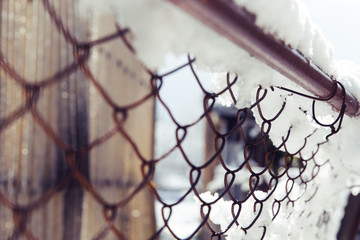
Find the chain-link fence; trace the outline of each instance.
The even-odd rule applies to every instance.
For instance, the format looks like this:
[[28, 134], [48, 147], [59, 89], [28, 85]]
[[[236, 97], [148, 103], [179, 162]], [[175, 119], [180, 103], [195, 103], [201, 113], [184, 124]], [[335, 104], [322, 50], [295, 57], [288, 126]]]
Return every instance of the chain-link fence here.
[[[88, 41], [90, 33], [86, 29], [92, 22], [81, 21], [75, 17], [77, 13], [73, 1], [53, 2], [48, 0], [34, 1], [1, 1], [0, 8], [2, 12], [1, 23], [0, 166], [0, 239], [158, 239], [165, 231], [177, 239], [211, 238], [220, 240], [229, 235], [229, 229], [237, 228], [245, 234], [253, 228], [261, 229], [260, 239], [267, 235], [268, 228], [258, 220], [270, 210], [270, 219], [287, 218], [278, 215], [281, 209], [296, 205], [299, 199], [309, 203], [318, 191], [309, 187], [324, 166], [330, 165], [329, 161], [317, 157], [321, 147], [331, 139], [340, 129], [346, 105], [332, 123], [323, 124], [316, 115], [316, 103], [330, 100], [311, 97], [286, 88], [276, 87], [263, 89], [260, 85], [254, 96], [255, 101], [247, 108], [235, 110], [229, 115], [223, 115], [217, 104], [219, 97], [229, 93], [235, 104], [237, 100], [232, 89], [238, 78], [228, 74], [224, 77], [227, 87], [216, 93], [206, 90], [194, 67], [195, 58], [191, 57], [181, 66], [161, 75], [137, 62], [136, 53], [129, 38], [132, 29], [125, 29], [115, 24], [111, 17], [106, 19], [92, 18], [104, 24], [90, 30], [103, 37]], [[161, 96], [162, 86], [169, 76], [184, 69], [190, 70], [203, 95], [203, 111], [197, 120], [185, 125], [179, 122]], [[159, 173], [156, 168], [164, 159], [171, 162], [171, 153], [180, 151], [181, 161], [188, 167], [186, 171], [188, 190], [177, 194], [178, 198], [170, 203], [164, 200], [154, 180]], [[175, 144], [168, 148], [160, 157], [154, 158], [152, 147], [154, 136], [154, 106], [155, 101], [165, 110], [176, 130], [172, 134]], [[198, 206], [199, 223], [187, 237], [180, 236], [171, 221], [173, 210], [191, 196], [195, 196]], [[310, 116], [315, 130], [301, 139], [292, 140], [292, 134], [301, 126], [278, 126], [294, 106], [289, 99], [294, 99], [310, 106], [311, 112], [297, 107], [306, 116]], [[199, 123], [205, 123], [207, 134], [203, 137], [206, 146], [205, 159], [200, 162], [191, 158], [183, 145], [189, 131]], [[219, 227], [211, 214], [224, 199], [230, 203], [228, 225]], [[222, 169], [222, 187], [210, 187], [219, 169]], [[284, 127], [280, 142], [273, 143], [269, 136], [275, 131]], [[159, 206], [161, 216], [155, 225], [154, 202]], [[227, 153], [233, 143], [241, 148], [235, 155]], [[211, 188], [219, 194], [210, 197], [200, 194]], [[314, 144], [311, 139], [321, 132], [323, 141]], [[283, 102], [271, 107], [272, 100], [276, 94]], [[318, 220], [319, 227], [328, 222], [325, 211], [322, 219]], [[334, 82], [334, 95], [338, 88], [345, 90], [339, 83]], [[186, 91], [180, 95], [187, 98]], [[283, 194], [276, 194], [280, 188]]]

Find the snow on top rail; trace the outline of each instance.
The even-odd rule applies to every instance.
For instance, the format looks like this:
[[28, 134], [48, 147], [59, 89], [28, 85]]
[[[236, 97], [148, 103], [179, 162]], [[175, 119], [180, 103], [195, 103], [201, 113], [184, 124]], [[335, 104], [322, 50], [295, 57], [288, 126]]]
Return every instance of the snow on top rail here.
[[[236, 3], [247, 8], [239, 7], [230, 1], [220, 0], [198, 1], [180, 0], [167, 0], [180, 7], [223, 36], [224, 36], [254, 56], [296, 83], [311, 93], [320, 98], [328, 101], [332, 105], [334, 109], [340, 112], [344, 101], [346, 105], [345, 115], [354, 116], [359, 115], [359, 104], [357, 100], [353, 95], [338, 87], [332, 75], [330, 76], [323, 72], [318, 66], [330, 73], [335, 72], [333, 65], [334, 63], [332, 49], [327, 44], [323, 44], [322, 50], [316, 50], [323, 43], [327, 43], [324, 38], [318, 30], [310, 31], [315, 28], [311, 25], [310, 19], [306, 18], [305, 22], [296, 24], [296, 19], [290, 24], [282, 19], [278, 20], [284, 22], [289, 26], [306, 25], [308, 33], [301, 32], [306, 30], [295, 27], [295, 31], [299, 31], [299, 33], [305, 35], [305, 40], [298, 42], [294, 42], [292, 37], [294, 29], [286, 34], [286, 25], [284, 32], [278, 31], [279, 28], [267, 26], [265, 21], [260, 20], [269, 18], [260, 14], [260, 17], [249, 14], [246, 10], [250, 10], [256, 14], [257, 10], [262, 8], [258, 1], [252, 1], [238, 0]], [[288, 45], [292, 45], [300, 49], [301, 53], [292, 49]], [[266, 34], [263, 29], [259, 28], [257, 25], [267, 30], [271, 34]], [[311, 45], [313, 39], [319, 39], [313, 43], [316, 47]], [[299, 1], [289, 1], [288, 2], [296, 3]], [[282, 41], [274, 38], [279, 37]]]

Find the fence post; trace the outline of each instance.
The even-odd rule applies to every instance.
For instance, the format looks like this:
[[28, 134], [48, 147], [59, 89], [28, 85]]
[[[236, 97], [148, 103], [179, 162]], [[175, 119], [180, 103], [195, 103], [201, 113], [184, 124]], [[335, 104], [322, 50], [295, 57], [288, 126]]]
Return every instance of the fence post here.
[[[1, 231], [1, 239], [12, 238], [16, 239], [23, 234], [35, 236], [40, 239], [65, 239], [67, 232], [74, 233], [71, 229], [66, 229], [66, 219], [71, 219], [68, 224], [74, 223], [75, 228], [77, 219], [68, 215], [82, 210], [78, 203], [82, 200], [83, 191], [72, 183], [70, 188], [58, 193], [51, 193], [51, 198], [41, 203], [41, 207], [34, 209], [30, 207], [54, 187], [56, 183], [64, 182], [66, 171], [63, 151], [57, 147], [53, 140], [32, 116], [27, 105], [26, 83], [18, 83], [12, 75], [1, 65], [1, 78], [0, 115], [1, 119], [0, 146], [0, 161], [1, 181], [0, 190], [3, 194], [0, 205], [0, 217], [4, 227]], [[1, 1], [1, 44], [2, 60], [19, 75], [29, 83], [34, 84], [43, 79], [50, 77], [73, 61], [71, 47], [60, 34], [45, 9], [41, 1], [24, 1]], [[76, 102], [77, 92], [84, 92], [84, 86], [74, 82], [82, 78], [77, 74], [41, 90], [39, 94], [39, 99], [34, 105], [48, 126], [53, 129], [55, 134], [71, 145], [85, 144], [87, 139], [78, 135], [86, 126], [86, 122], [81, 127], [79, 132], [76, 123], [79, 117], [84, 118], [84, 111], [77, 112], [77, 108], [82, 108], [84, 102], [74, 105], [69, 102]], [[67, 16], [66, 22], [69, 26], [73, 24], [75, 11], [73, 1], [61, 1], [55, 6], [60, 17]], [[27, 215], [25, 227], [27, 231], [23, 230], [18, 221], [13, 220], [18, 217], [15, 209], [22, 206]], [[12, 202], [11, 207], [5, 204], [6, 200]], [[75, 202], [68, 202], [71, 198]]]
[[[149, 75], [137, 59], [125, 46], [120, 39], [93, 48], [89, 65], [95, 78], [114, 102], [120, 106], [124, 106], [139, 100], [151, 91]], [[90, 152], [90, 179], [96, 189], [107, 201], [116, 202], [128, 196], [143, 178], [140, 171], [141, 163], [128, 141], [121, 134], [117, 134], [109, 140]], [[154, 199], [151, 192], [145, 188], [138, 193], [127, 205], [117, 211], [116, 226], [124, 232], [128, 239], [147, 239], [155, 232]], [[154, 113], [154, 99], [151, 99], [127, 112], [127, 119], [125, 125], [125, 129], [140, 149], [142, 155], [149, 159], [153, 156]], [[98, 89], [91, 85], [89, 102], [90, 120], [90, 141], [92, 141], [111, 129], [115, 125], [112, 116], [113, 109], [105, 102]], [[102, 209], [90, 194], [86, 194], [84, 206], [87, 212], [83, 215], [84, 229], [82, 237], [88, 239], [99, 231], [99, 220], [102, 216]], [[93, 14], [90, 29], [93, 40], [112, 33], [116, 31], [115, 19], [112, 14], [104, 13], [100, 15]]]

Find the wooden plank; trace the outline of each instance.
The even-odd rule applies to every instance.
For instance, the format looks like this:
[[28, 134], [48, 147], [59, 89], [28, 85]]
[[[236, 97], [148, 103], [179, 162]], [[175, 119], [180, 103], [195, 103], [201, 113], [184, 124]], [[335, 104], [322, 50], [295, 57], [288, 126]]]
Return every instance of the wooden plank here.
[[[58, 164], [63, 161], [57, 148], [51, 139], [34, 120], [29, 112], [18, 119], [14, 119], [12, 124], [0, 132], [0, 159], [1, 178], [0, 189], [9, 198], [19, 204], [29, 204], [34, 202], [55, 184], [56, 180], [61, 179], [59, 166], [64, 169], [64, 164]], [[40, 79], [51, 75], [61, 67], [67, 64], [68, 59], [60, 58], [58, 56], [62, 49], [58, 47], [61, 43], [64, 45], [64, 41], [49, 22], [51, 22], [49, 16], [45, 13], [40, 1], [23, 1], [2, 1], [1, 12], [2, 10], [1, 25], [2, 32], [1, 41], [1, 50], [8, 63], [22, 76], [33, 83]], [[56, 194], [37, 211], [32, 212], [27, 227], [33, 235], [41, 239], [61, 239], [64, 231], [61, 224], [63, 208], [62, 194]], [[1, 74], [1, 94], [0, 98], [1, 112], [1, 120], [5, 119], [18, 108], [25, 105], [25, 89], [18, 84], [2, 69]], [[60, 127], [57, 121], [59, 114], [57, 103], [61, 98], [61, 94], [54, 86], [43, 91], [37, 106], [43, 116], [57, 131]], [[6, 231], [1, 231], [1, 239], [8, 237], [13, 233], [13, 217], [11, 211], [0, 203], [1, 220], [5, 222]]]
[[[67, 171], [65, 161], [65, 150], [40, 126], [38, 118], [34, 118], [29, 111], [19, 117], [9, 118], [15, 112], [26, 104], [26, 89], [13, 79], [2, 67], [0, 73], [0, 127], [0, 175], [0, 191], [4, 196], [0, 202], [0, 239], [5, 239], [11, 236], [14, 230], [13, 211], [6, 203], [8, 199], [20, 204], [33, 203], [59, 182], [63, 181]], [[0, 1], [1, 19], [1, 47], [2, 54], [10, 66], [31, 84], [53, 75], [73, 62], [73, 46], [67, 42], [48, 14], [42, 0]], [[103, 99], [80, 69], [62, 80], [41, 90], [39, 100], [36, 105], [40, 116], [44, 121], [66, 144], [75, 149], [85, 146], [115, 125], [112, 119], [112, 109]], [[52, 193], [50, 200], [42, 202], [41, 206], [29, 213], [26, 227], [29, 234], [39, 239], [92, 239], [105, 224], [102, 212], [104, 208], [76, 181], [72, 180], [62, 192]], [[100, 194], [109, 202], [117, 202], [136, 187], [142, 179], [141, 170], [141, 162], [130, 145], [119, 133], [108, 141], [87, 154], [78, 154], [76, 160], [80, 165], [80, 173], [90, 180]], [[119, 39], [98, 48], [92, 49], [91, 71], [118, 105], [127, 104], [142, 97], [151, 91], [148, 76], [137, 60], [125, 47]], [[115, 226], [131, 239], [147, 239], [155, 230], [153, 199], [151, 193], [145, 188], [117, 213]], [[152, 98], [134, 110], [129, 111], [126, 129], [147, 159], [151, 159], [153, 146], [154, 102]], [[77, 0], [57, 1], [53, 0], [49, 2], [66, 27], [82, 41], [88, 40], [86, 33], [87, 25], [78, 18]], [[99, 23], [94, 22], [91, 30], [94, 38], [116, 31], [113, 17], [104, 16], [97, 19]], [[110, 233], [105, 239], [117, 239], [114, 233]], [[99, 32], [94, 32], [97, 27]]]
[[[133, 103], [151, 92], [149, 76], [139, 62], [119, 39], [92, 49], [91, 58], [91, 70], [97, 80], [109, 96], [116, 104], [123, 106]], [[114, 203], [119, 201], [129, 194], [142, 180], [140, 159], [136, 155], [134, 149], [122, 135], [118, 133], [110, 139], [90, 152], [90, 179], [96, 189], [106, 201]], [[125, 206], [117, 211], [115, 226], [130, 239], [148, 239], [155, 230], [153, 196], [145, 187], [140, 193]], [[152, 158], [153, 151], [154, 100], [150, 99], [143, 104], [128, 112], [125, 128], [140, 149], [142, 155], [148, 159]], [[112, 117], [113, 109], [106, 103], [98, 90], [92, 85], [90, 89], [90, 136], [91, 142], [112, 129], [115, 125]], [[102, 206], [97, 203], [91, 195], [87, 194], [85, 198], [83, 221], [85, 225], [82, 233], [82, 239], [88, 239], [97, 234], [105, 225], [104, 221], [98, 221], [103, 218], [102, 213]], [[91, 30], [93, 39], [108, 35], [116, 31], [114, 17], [110, 14], [92, 16]], [[118, 239], [114, 234], [109, 234], [106, 239]]]

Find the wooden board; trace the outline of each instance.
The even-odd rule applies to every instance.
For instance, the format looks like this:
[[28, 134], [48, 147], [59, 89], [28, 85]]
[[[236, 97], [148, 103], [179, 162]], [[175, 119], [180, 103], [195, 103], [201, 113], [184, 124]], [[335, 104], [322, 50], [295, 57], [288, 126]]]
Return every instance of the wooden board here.
[[[42, 88], [35, 106], [45, 124], [39, 124], [39, 119], [33, 117], [29, 109], [23, 114], [13, 114], [26, 105], [26, 93], [24, 85], [18, 84], [2, 66], [0, 73], [0, 150], [0, 191], [4, 196], [0, 201], [0, 239], [6, 239], [14, 233], [14, 211], [6, 204], [7, 200], [23, 205], [34, 203], [57, 184], [63, 182], [68, 171], [65, 161], [65, 152], [54, 139], [54, 135], [59, 136], [70, 148], [78, 149], [88, 144], [115, 126], [112, 116], [113, 109], [107, 104], [91, 82], [81, 70], [74, 71], [56, 83]], [[52, 76], [74, 62], [73, 47], [59, 31], [40, 0], [0, 1], [1, 19], [1, 38], [0, 47], [4, 59], [16, 72], [30, 83], [35, 83]], [[29, 234], [38, 239], [91, 239], [106, 225], [102, 212], [104, 207], [73, 178], [60, 192], [51, 192], [49, 199], [44, 200], [38, 208], [28, 212], [25, 234]], [[111, 202], [119, 201], [142, 180], [141, 161], [137, 158], [133, 149], [121, 135], [117, 133], [105, 143], [84, 154], [78, 154], [76, 160], [79, 164], [79, 170], [93, 185], [103, 198]], [[95, 77], [115, 102], [120, 105], [129, 103], [142, 97], [150, 91], [149, 80], [141, 65], [119, 39], [92, 49], [89, 66]], [[153, 200], [151, 193], [145, 188], [117, 213], [115, 226], [131, 239], [144, 239], [155, 231]], [[111, 15], [98, 17], [88, 22], [78, 17], [78, 1], [66, 0], [62, 1], [49, 1], [67, 29], [80, 41], [87, 41], [115, 31], [114, 19]], [[153, 140], [154, 103], [151, 99], [144, 104], [129, 112], [125, 128], [148, 159], [152, 158]], [[110, 233], [103, 239], [117, 239], [114, 233]], [[44, 131], [44, 125], [49, 126], [55, 134]]]

